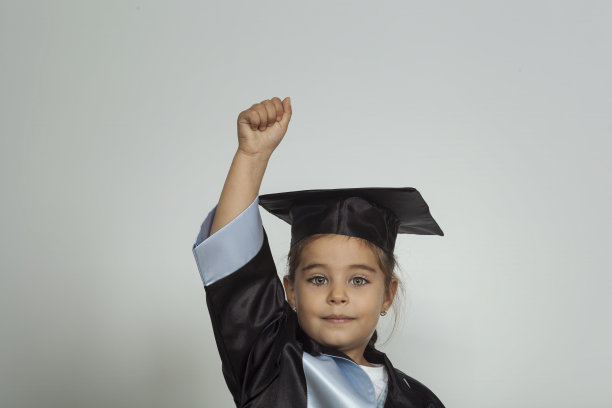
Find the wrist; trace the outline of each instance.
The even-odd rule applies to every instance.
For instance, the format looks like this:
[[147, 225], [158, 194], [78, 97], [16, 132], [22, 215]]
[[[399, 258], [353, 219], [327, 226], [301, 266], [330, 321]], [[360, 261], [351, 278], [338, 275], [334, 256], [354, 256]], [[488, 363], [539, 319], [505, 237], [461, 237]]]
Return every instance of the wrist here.
[[239, 150], [235, 154], [232, 165], [230, 170], [239, 180], [243, 180], [245, 182], [244, 186], [252, 186], [255, 190], [255, 195], [257, 194], [266, 170], [270, 155], [254, 154], [245, 153]]
[[242, 162], [249, 163], [256, 166], [267, 165], [268, 162], [271, 156], [271, 153], [249, 153], [242, 150], [238, 149], [235, 154], [235, 160], [238, 160]]

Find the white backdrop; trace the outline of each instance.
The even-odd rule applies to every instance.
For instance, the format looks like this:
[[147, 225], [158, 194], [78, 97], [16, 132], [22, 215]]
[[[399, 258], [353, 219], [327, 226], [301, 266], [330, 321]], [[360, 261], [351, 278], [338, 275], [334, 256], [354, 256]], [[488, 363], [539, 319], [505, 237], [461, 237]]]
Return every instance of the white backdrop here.
[[[429, 386], [448, 407], [609, 407], [612, 359], [610, 250], [612, 91], [612, 3], [604, 1], [428, 2], [307, 1], [303, 2], [1, 1], [0, 6], [0, 119], [1, 144], [0, 407], [228, 407], [233, 405], [224, 383], [205, 304], [205, 295], [191, 251], [201, 220], [216, 203], [236, 146], [237, 113], [266, 98], [292, 96], [294, 114], [288, 132], [270, 162], [260, 193], [305, 189], [372, 186], [409, 186], [418, 188], [447, 236], [398, 236], [397, 250], [407, 291], [402, 314], [403, 325], [383, 348], [395, 366]], [[290, 226], [261, 210], [280, 273], [284, 273]]]

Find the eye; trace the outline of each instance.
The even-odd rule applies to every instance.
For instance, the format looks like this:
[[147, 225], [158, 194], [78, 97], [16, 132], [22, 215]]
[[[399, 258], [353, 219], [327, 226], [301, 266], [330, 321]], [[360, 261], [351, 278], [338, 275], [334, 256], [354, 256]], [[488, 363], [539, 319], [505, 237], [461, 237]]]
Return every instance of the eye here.
[[350, 280], [350, 282], [351, 282], [358, 286], [362, 286], [368, 283], [369, 283], [368, 280], [362, 277], [355, 277]]
[[314, 284], [315, 285], [320, 286], [327, 283], [327, 279], [323, 276], [317, 276], [310, 278], [308, 281]]

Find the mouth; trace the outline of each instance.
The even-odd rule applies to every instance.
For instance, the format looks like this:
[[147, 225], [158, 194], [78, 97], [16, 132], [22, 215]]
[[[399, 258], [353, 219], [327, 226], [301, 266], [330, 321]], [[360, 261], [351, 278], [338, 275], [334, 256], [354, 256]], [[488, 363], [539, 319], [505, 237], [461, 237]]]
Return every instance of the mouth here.
[[322, 319], [330, 323], [337, 324], [347, 323], [352, 321], [355, 319], [354, 318], [342, 315], [330, 315], [325, 317]]

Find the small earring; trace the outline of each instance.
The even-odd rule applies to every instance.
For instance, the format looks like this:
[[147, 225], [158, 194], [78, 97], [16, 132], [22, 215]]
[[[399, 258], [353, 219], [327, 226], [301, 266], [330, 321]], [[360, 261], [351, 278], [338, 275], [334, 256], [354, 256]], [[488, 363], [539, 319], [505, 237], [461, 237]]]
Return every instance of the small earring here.
[[387, 313], [388, 312], [384, 311], [380, 313], [381, 316], [385, 316]]
[[297, 312], [296, 307], [293, 307], [293, 311], [296, 312]]

